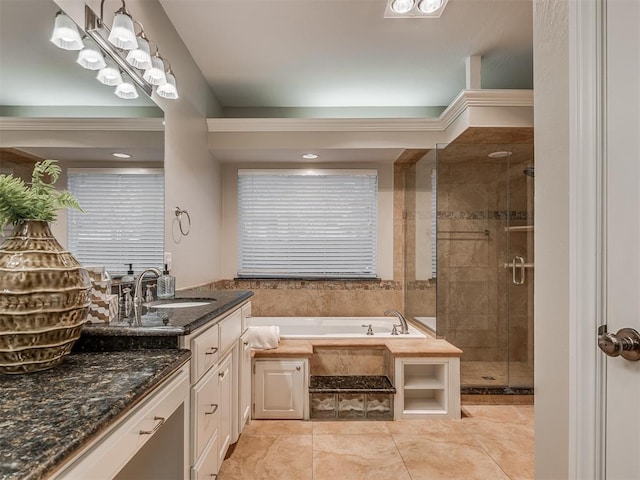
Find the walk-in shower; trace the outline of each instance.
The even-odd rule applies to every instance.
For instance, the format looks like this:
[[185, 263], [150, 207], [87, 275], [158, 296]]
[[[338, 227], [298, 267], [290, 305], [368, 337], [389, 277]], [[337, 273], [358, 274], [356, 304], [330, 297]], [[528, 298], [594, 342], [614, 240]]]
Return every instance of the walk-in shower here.
[[415, 318], [436, 317], [436, 334], [462, 349], [461, 380], [463, 391], [481, 390], [491, 393], [530, 393], [533, 386], [533, 284], [534, 266], [533, 229], [534, 158], [532, 144], [516, 144], [502, 145], [453, 143], [448, 145], [440, 145], [414, 164], [405, 169], [405, 204], [406, 208], [405, 233], [405, 309], [408, 316]]

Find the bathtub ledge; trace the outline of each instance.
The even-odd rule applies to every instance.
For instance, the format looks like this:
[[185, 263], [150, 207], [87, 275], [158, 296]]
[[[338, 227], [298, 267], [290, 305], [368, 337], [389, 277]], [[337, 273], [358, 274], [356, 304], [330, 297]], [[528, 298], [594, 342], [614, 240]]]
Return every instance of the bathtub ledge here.
[[252, 355], [256, 358], [309, 358], [313, 355], [315, 347], [351, 347], [358, 348], [385, 347], [393, 357], [459, 357], [463, 354], [460, 349], [443, 339], [426, 338], [428, 339], [413, 339], [409, 340], [395, 339], [391, 340], [385, 339], [366, 339], [302, 340], [286, 339], [281, 341], [278, 347], [274, 349], [253, 351]]

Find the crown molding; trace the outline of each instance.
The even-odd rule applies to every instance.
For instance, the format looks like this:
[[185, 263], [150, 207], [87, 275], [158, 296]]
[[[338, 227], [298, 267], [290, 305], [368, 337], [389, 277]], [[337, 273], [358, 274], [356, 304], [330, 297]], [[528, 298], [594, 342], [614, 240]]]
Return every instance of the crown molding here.
[[211, 118], [207, 119], [208, 132], [213, 133], [227, 133], [236, 132], [240, 133], [257, 132], [346, 132], [407, 132], [444, 131], [467, 109], [477, 107], [533, 107], [533, 90], [463, 90], [453, 101], [438, 118], [375, 118], [371, 119], [351, 118], [320, 119], [306, 118]]
[[7, 131], [110, 131], [164, 131], [164, 118], [65, 118], [16, 117], [0, 117], [0, 129]]

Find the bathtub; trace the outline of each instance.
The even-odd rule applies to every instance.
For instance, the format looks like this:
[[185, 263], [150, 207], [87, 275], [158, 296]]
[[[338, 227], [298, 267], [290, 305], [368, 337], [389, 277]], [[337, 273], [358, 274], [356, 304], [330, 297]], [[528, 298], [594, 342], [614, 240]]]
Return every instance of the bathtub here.
[[[337, 339], [341, 338], [348, 339], [354, 338], [375, 339], [383, 338], [396, 339], [421, 339], [427, 336], [409, 323], [409, 334], [391, 335], [393, 325], [398, 323], [397, 318], [387, 316], [385, 317], [251, 317], [247, 319], [247, 326], [267, 326], [276, 325], [280, 327], [280, 337], [287, 339]], [[374, 335], [366, 335], [368, 324], [371, 324]]]

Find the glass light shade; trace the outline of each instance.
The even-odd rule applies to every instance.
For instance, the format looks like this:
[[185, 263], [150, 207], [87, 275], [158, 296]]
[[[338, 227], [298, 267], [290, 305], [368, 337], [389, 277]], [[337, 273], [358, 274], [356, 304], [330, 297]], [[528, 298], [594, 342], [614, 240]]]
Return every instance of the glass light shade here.
[[98, 73], [96, 78], [100, 82], [105, 85], [110, 86], [116, 86], [122, 84], [123, 82], [122, 76], [119, 70], [113, 62], [109, 61], [106, 67], [102, 68]]
[[138, 44], [138, 48], [129, 51], [126, 57], [127, 62], [134, 67], [142, 70], [146, 70], [152, 67], [150, 50], [148, 41], [140, 36], [137, 38]]
[[115, 15], [111, 31], [108, 38], [109, 42], [121, 49], [126, 50], [130, 50], [138, 48], [138, 44], [132, 18], [125, 13], [118, 11]]
[[179, 97], [177, 90], [175, 76], [170, 72], [166, 72], [166, 80], [167, 80], [165, 84], [157, 87], [156, 93], [163, 98], [170, 99], [178, 99]]
[[127, 81], [121, 83], [117, 86], [115, 90], [115, 94], [119, 97], [125, 99], [134, 99], [139, 97], [137, 90], [131, 82]]
[[65, 50], [82, 50], [84, 46], [80, 34], [76, 25], [65, 13], [58, 13], [55, 18], [54, 29], [50, 40], [58, 47]]
[[396, 13], [401, 14], [409, 12], [414, 6], [414, 0], [393, 0], [391, 4], [391, 10]]
[[78, 53], [77, 63], [79, 64], [84, 68], [90, 70], [99, 70], [107, 66], [102, 53], [99, 48], [86, 37], [83, 41], [85, 48]]
[[442, 7], [443, 0], [421, 0], [418, 5], [418, 9], [422, 12], [426, 14], [433, 13]]
[[143, 79], [152, 85], [164, 85], [167, 81], [164, 69], [164, 63], [161, 57], [154, 55], [151, 60], [152, 62], [152, 67], [146, 70], [143, 75]]

